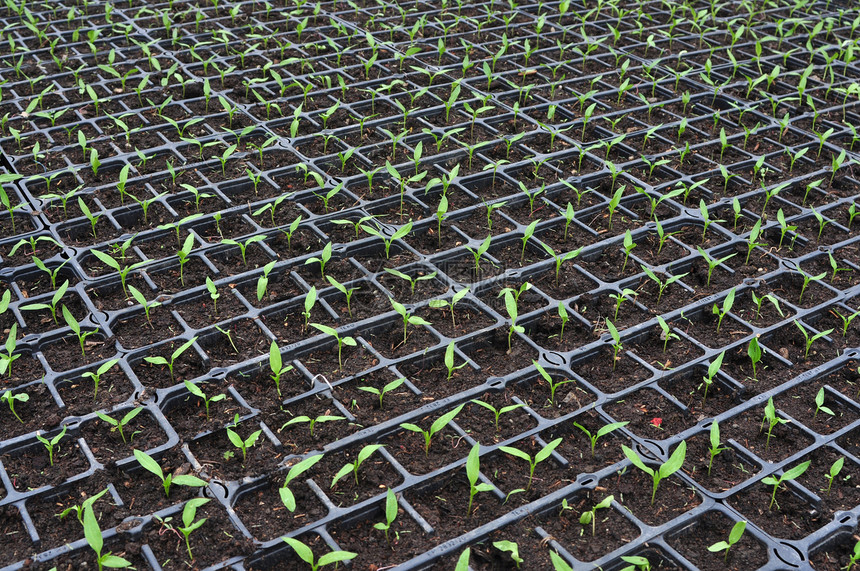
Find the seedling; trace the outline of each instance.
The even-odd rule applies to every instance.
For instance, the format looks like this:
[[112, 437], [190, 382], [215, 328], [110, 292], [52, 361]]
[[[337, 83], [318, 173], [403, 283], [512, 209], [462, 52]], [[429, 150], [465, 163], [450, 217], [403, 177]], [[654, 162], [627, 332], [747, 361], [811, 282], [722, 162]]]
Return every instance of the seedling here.
[[83, 524], [86, 541], [96, 554], [97, 559], [98, 571], [102, 571], [104, 567], [115, 568], [126, 568], [131, 567], [132, 563], [123, 558], [113, 555], [109, 552], [103, 554], [104, 538], [93, 510], [92, 503], [83, 509]]
[[242, 242], [230, 239], [222, 240], [221, 244], [237, 246], [240, 250], [241, 255], [244, 267], [247, 267], [247, 261], [246, 254], [247, 248], [253, 243], [265, 241], [265, 236], [261, 235], [255, 235]]
[[285, 423], [281, 428], [281, 431], [288, 426], [299, 424], [307, 423], [309, 428], [310, 436], [313, 437], [314, 431], [316, 424], [342, 420], [345, 420], [345, 417], [333, 415], [322, 415], [315, 418], [311, 418], [305, 415], [301, 415], [294, 418]]
[[128, 286], [133, 298], [144, 308], [144, 310], [146, 319], [150, 326], [153, 327], [150, 314], [150, 310], [161, 305], [161, 303], [157, 301], [148, 302], [143, 294], [138, 289], [131, 285]]
[[[349, 317], [352, 317], [351, 308], [351, 298], [354, 293], [360, 289], [359, 287], [348, 288], [329, 275], [326, 277], [330, 284], [333, 286], [344, 295], [347, 305], [348, 313]], [[423, 279], [422, 277], [417, 279]], [[433, 274], [435, 277], [435, 272]], [[385, 268], [386, 270], [389, 268]]]
[[714, 378], [720, 369], [726, 352], [721, 352], [710, 364], [708, 368], [707, 373], [703, 378], [703, 383], [705, 387], [703, 398], [703, 405], [706, 400], [708, 389], [712, 384]]
[[653, 505], [658, 487], [661, 480], [670, 476], [680, 469], [684, 463], [686, 452], [686, 441], [681, 441], [668, 460], [655, 470], [645, 465], [638, 455], [633, 450], [622, 444], [622, 449], [626, 457], [637, 467], [653, 478], [653, 485], [651, 503]]
[[718, 259], [711, 258], [700, 246], [696, 246], [699, 253], [704, 259], [708, 266], [708, 275], [706, 285], [706, 287], [710, 287], [710, 283], [713, 271], [717, 266], [722, 264], [728, 260], [736, 255], [736, 252], [722, 258]]
[[524, 460], [528, 462], [530, 467], [530, 474], [526, 489], [528, 492], [532, 483], [536, 466], [540, 463], [548, 459], [557, 446], [561, 444], [563, 438], [557, 438], [545, 446], [533, 457], [526, 453], [516, 448], [505, 446], [500, 447], [499, 450], [513, 456]]
[[802, 299], [805, 292], [810, 283], [821, 280], [826, 276], [826, 272], [824, 272], [815, 276], [810, 276], [798, 267], [798, 271], [801, 275], [804, 282], [801, 291], [799, 299], [798, 304], [802, 303]]
[[198, 337], [195, 336], [183, 344], [172, 353], [169, 361], [161, 356], [153, 357], [145, 357], [143, 361], [155, 365], [166, 365], [170, 371], [171, 377], [171, 381], [175, 383], [174, 372], [174, 365], [177, 359], [189, 348], [190, 348]]
[[347, 463], [337, 472], [333, 479], [330, 487], [333, 488], [337, 483], [340, 480], [351, 473], [353, 474], [356, 486], [359, 482], [358, 477], [358, 471], [361, 465], [365, 461], [376, 451], [384, 446], [380, 444], [376, 444], [372, 445], [366, 445], [360, 450], [354, 462]]
[[8, 371], [8, 376], [11, 377], [12, 371], [11, 366], [14, 361], [20, 358], [21, 354], [13, 354], [16, 348], [17, 323], [13, 323], [11, 327], [4, 346], [7, 354], [0, 354], [0, 376]]
[[411, 220], [397, 229], [389, 238], [385, 236], [380, 229], [374, 228], [367, 225], [361, 225], [361, 228], [367, 233], [378, 237], [383, 241], [386, 257], [386, 259], [390, 259], [390, 249], [393, 242], [406, 236], [411, 232], [413, 224]]
[[820, 332], [810, 337], [809, 334], [803, 326], [796, 320], [794, 320], [795, 325], [799, 328], [805, 339], [806, 345], [804, 357], [807, 360], [811, 349], [812, 344], [817, 340], [826, 336], [833, 332], [832, 328], [825, 331]]
[[398, 515], [398, 505], [397, 498], [394, 492], [391, 488], [387, 489], [386, 500], [384, 514], [387, 521], [374, 524], [374, 528], [384, 532], [387, 541], [390, 545], [389, 530]]
[[190, 544], [190, 534], [194, 531], [202, 526], [208, 518], [205, 518], [195, 521], [197, 509], [211, 500], [207, 498], [193, 498], [186, 503], [182, 513], [182, 517], [183, 527], [177, 527], [178, 531], [184, 536], [189, 557], [193, 561], [193, 556]]
[[242, 451], [243, 459], [243, 464], [246, 460], [248, 449], [253, 447], [261, 435], [263, 430], [258, 430], [252, 433], [248, 438], [243, 440], [235, 431], [230, 428], [226, 428], [227, 435], [231, 443]]
[[94, 330], [85, 332], [81, 329], [80, 325], [65, 305], [62, 308], [62, 313], [67, 324], [77, 337], [84, 359], [86, 358], [85, 347], [86, 338], [98, 332], [98, 327]]
[[715, 303], [712, 308], [712, 313], [718, 316], [718, 322], [716, 332], [719, 333], [723, 319], [732, 309], [735, 297], [735, 288], [732, 288], [727, 295], [722, 304], [721, 308]]
[[50, 466], [54, 466], [54, 454], [55, 448], [59, 448], [58, 444], [66, 433], [68, 426], [63, 426], [62, 431], [52, 438], [50, 440], [42, 436], [41, 433], [37, 433], [36, 437], [45, 447], [49, 455]]
[[83, 516], [85, 511], [89, 506], [90, 510], [95, 503], [110, 490], [106, 487], [105, 489], [83, 501], [81, 505], [73, 505], [56, 515], [59, 519], [63, 519], [73, 512], [75, 513], [79, 523], [83, 524]]
[[614, 371], [618, 362], [620, 353], [623, 348], [619, 332], [610, 320], [606, 319], [605, 322], [613, 342], [613, 357], [612, 370]]
[[766, 425], [768, 426], [766, 445], [766, 449], [768, 448], [773, 428], [779, 424], [784, 424], [789, 422], [788, 420], [779, 418], [776, 414], [776, 412], [772, 397], [770, 397], [764, 411], [764, 416], [761, 429]]
[[623, 240], [623, 245], [625, 253], [625, 258], [621, 270], [622, 274], [625, 270], [632, 250], [637, 246], [633, 241], [632, 234], [629, 229], [625, 233]]
[[521, 239], [522, 243], [521, 258], [521, 263], [524, 259], [525, 251], [528, 240], [531, 239], [534, 233], [536, 226], [540, 221], [540, 219], [535, 219], [537, 220], [532, 221], [526, 229], [522, 238]]
[[860, 539], [854, 544], [853, 552], [849, 559], [848, 564], [844, 567], [844, 571], [851, 571], [860, 559]]
[[839, 457], [831, 466], [827, 474], [824, 475], [828, 483], [827, 488], [820, 490], [829, 495], [833, 483], [835, 479], [839, 474], [843, 468], [845, 459], [844, 457]]
[[351, 560], [358, 556], [359, 554], [345, 551], [333, 551], [326, 554], [315, 560], [312, 549], [297, 539], [286, 537], [281, 538], [292, 548], [299, 557], [310, 566], [312, 571], [317, 571], [322, 567], [333, 564], [337, 567], [340, 562]]
[[555, 284], [558, 285], [560, 278], [560, 271], [563, 263], [569, 260], [576, 258], [581, 252], [583, 248], [581, 247], [577, 250], [565, 253], [563, 254], [557, 253], [548, 245], [543, 243], [541, 244], [545, 250], [555, 261]]
[[715, 553], [722, 551], [725, 551], [724, 557], [724, 561], [727, 561], [730, 548], [740, 540], [745, 530], [747, 522], [745, 521], [738, 521], [733, 527], [729, 534], [728, 540], [715, 543], [707, 548], [709, 551]]
[[317, 299], [317, 291], [315, 286], [311, 286], [311, 287], [304, 299], [304, 310], [302, 313], [305, 319], [305, 327], [307, 327], [311, 316], [311, 312]]
[[520, 564], [524, 562], [523, 558], [519, 556], [518, 547], [517, 543], [505, 540], [503, 541], [497, 541], [493, 542], [493, 546], [497, 549], [503, 552], [509, 553], [511, 558], [515, 563], [517, 569], [520, 569]]
[[566, 325], [569, 320], [569, 316], [563, 302], [559, 302], [558, 307], [558, 314], [560, 319], [562, 323], [559, 335], [559, 343], [563, 343], [563, 338], [564, 330]]
[[[65, 282], [56, 290], [49, 303], [42, 303], [30, 304], [20, 307], [21, 310], [41, 310], [46, 309], [50, 311], [52, 315], [55, 324], [59, 324], [57, 317], [57, 306], [66, 292], [69, 286], [69, 280], [65, 280]], [[8, 300], [6, 303], [6, 307], [8, 307]], [[7, 290], [6, 294], [11, 293]], [[4, 313], [1, 310], [0, 314]]]
[[673, 339], [677, 340], [681, 338], [676, 334], [671, 332], [670, 326], [667, 323], [661, 316], [657, 316], [658, 324], [661, 330], [660, 339], [664, 341], [663, 349], [663, 353], [665, 353], [667, 348], [667, 344], [669, 340]]
[[447, 308], [450, 311], [452, 320], [452, 326], [456, 329], [456, 324], [454, 310], [455, 305], [468, 294], [470, 288], [466, 287], [465, 288], [455, 293], [450, 300], [450, 301], [442, 299], [431, 300], [428, 305], [432, 308], [443, 309]]
[[673, 283], [679, 280], [687, 275], [687, 273], [672, 276], [663, 281], [659, 279], [653, 271], [643, 265], [641, 267], [644, 273], [658, 285], [658, 294], [657, 303], [659, 303], [662, 296], [666, 289]]
[[747, 353], [751, 360], [753, 372], [752, 380], [756, 382], [758, 381], [757, 376], [757, 366], [761, 359], [763, 354], [763, 350], [759, 344], [757, 337], [753, 337], [748, 346]]
[[403, 323], [404, 336], [403, 337], [403, 344], [407, 343], [408, 327], [410, 325], [416, 326], [425, 325], [430, 325], [430, 323], [418, 316], [410, 315], [405, 306], [399, 303], [392, 298], [389, 298], [391, 304], [395, 311], [401, 316]]
[[6, 390], [0, 397], [0, 401], [5, 401], [8, 403], [10, 410], [15, 417], [23, 424], [24, 422], [16, 412], [14, 408], [14, 405], [16, 401], [24, 403], [29, 401], [29, 395], [25, 392], [18, 393], [13, 395], [10, 390]]
[[552, 377], [538, 362], [533, 360], [533, 364], [541, 376], [550, 386], [550, 406], [555, 406], [555, 397], [557, 389], [561, 386], [575, 381], [572, 379], [566, 379], [556, 382], [553, 381]]
[[134, 455], [140, 465], [145, 469], [158, 477], [162, 482], [166, 497], [169, 497], [169, 492], [172, 484], [191, 487], [202, 487], [207, 485], [206, 481], [191, 475], [177, 475], [169, 474], [165, 476], [159, 464], [150, 456], [146, 453], [136, 449], [134, 449]]
[[342, 360], [342, 348], [344, 345], [353, 347], [357, 345], [357, 343], [353, 337], [347, 336], [341, 337], [335, 329], [327, 326], [315, 323], [310, 323], [310, 326], [331, 337], [334, 337], [337, 343], [338, 349], [339, 371], [343, 369]]
[[422, 434], [424, 438], [425, 446], [425, 455], [429, 455], [429, 451], [432, 439], [434, 435], [446, 427], [460, 412], [464, 405], [460, 405], [454, 409], [442, 415], [432, 423], [428, 432], [415, 425], [410, 423], [404, 423], [399, 426], [406, 430]]
[[455, 365], [455, 341], [451, 340], [445, 350], [444, 361], [447, 371], [447, 380], [450, 381], [455, 371], [461, 369], [467, 365], [467, 361], [459, 365]]
[[289, 488], [289, 484], [295, 479], [307, 471], [323, 458], [323, 454], [318, 454], [309, 457], [291, 467], [285, 479], [284, 483], [279, 489], [280, 498], [285, 507], [291, 512], [295, 512], [296, 506], [295, 496]]
[[465, 248], [473, 255], [475, 267], [475, 274], [476, 278], [480, 276], [480, 265], [481, 259], [488, 250], [491, 242], [492, 236], [490, 233], [487, 237], [476, 250], [469, 246]]
[[190, 259], [190, 254], [194, 244], [194, 238], [193, 234], [189, 234], [185, 240], [182, 247], [177, 252], [177, 256], [180, 266], [180, 282], [184, 287], [184, 266]]
[[583, 431], [590, 441], [591, 445], [592, 456], [594, 457], [596, 453], [596, 446], [598, 439], [611, 433], [629, 424], [629, 421], [624, 421], [622, 422], [611, 423], [601, 427], [593, 434], [583, 426], [577, 422], [573, 422], [573, 425]]
[[64, 262], [56, 268], [52, 270], [47, 267], [38, 257], [34, 256], [33, 255], [32, 259], [35, 266], [40, 270], [48, 274], [51, 281], [52, 290], [57, 288], [56, 281], [62, 268], [68, 262]]
[[384, 271], [409, 283], [410, 287], [410, 295], [414, 296], [416, 286], [422, 281], [428, 281], [433, 279], [437, 276], [437, 271], [424, 275], [420, 275], [414, 278], [406, 274], [395, 269], [385, 267]]
[[305, 261], [305, 265], [316, 263], [320, 265], [320, 273], [322, 278], [326, 279], [325, 270], [326, 264], [329, 262], [332, 256], [332, 242], [328, 242], [321, 252], [319, 257], [311, 257]]
[[383, 410], [383, 399], [386, 394], [399, 388], [407, 380], [404, 378], [400, 378], [386, 384], [381, 390], [374, 387], [367, 386], [357, 387], [357, 389], [378, 396], [380, 410]]
[[507, 413], [525, 406], [524, 404], [509, 405], [498, 409], [492, 405], [486, 402], [474, 398], [471, 402], [472, 402], [490, 411], [494, 416], [494, 423], [495, 431], [499, 432], [499, 422], [501, 415]]
[[754, 291], [751, 291], [752, 300], [756, 306], [756, 314], [755, 319], [759, 319], [763, 302], [766, 300], [770, 301], [779, 314], [779, 315], [784, 317], [784, 314], [779, 305], [779, 302], [777, 298], [771, 294], [766, 294], [760, 297], [757, 296]]
[[824, 387], [821, 387], [816, 395], [815, 399], [815, 403], [816, 407], [813, 418], [815, 418], [820, 410], [822, 412], [831, 416], [835, 416], [835, 413], [828, 407], [824, 406], [825, 394]]
[[598, 509], [608, 509], [614, 499], [614, 495], [609, 495], [600, 502], [596, 504], [593, 508], [582, 513], [579, 520], [581, 524], [586, 526], [591, 524], [592, 528], [592, 535], [594, 538], [596, 531], [596, 513]]
[[[780, 485], [788, 481], [794, 480], [801, 476], [809, 467], [811, 463], [811, 459], [786, 471], [778, 478], [773, 475], [767, 477], [762, 480], [762, 484], [774, 486], [773, 487], [772, 497], [769, 506], [769, 511], [776, 502], [776, 493]], [[776, 508], [780, 509], [778, 503]]]
[[226, 399], [227, 395], [223, 393], [208, 398], [203, 391], [195, 384], [185, 379], [184, 385], [189, 392], [203, 401], [206, 413], [206, 421], [210, 420], [210, 404], [212, 403], [221, 401]]
[[615, 310], [613, 320], [617, 321], [620, 308], [623, 302], [631, 300], [639, 294], [636, 291], [628, 288], [624, 288], [619, 294], [608, 294], [610, 298], [615, 300]]
[[131, 434], [127, 441], [124, 433], [124, 429], [138, 414], [144, 410], [143, 407], [136, 407], [128, 412], [121, 420], [117, 420], [101, 412], [97, 412], [96, 414], [98, 418], [112, 426], [111, 431], [118, 430], [121, 437], [124, 443], [129, 443], [137, 432]]

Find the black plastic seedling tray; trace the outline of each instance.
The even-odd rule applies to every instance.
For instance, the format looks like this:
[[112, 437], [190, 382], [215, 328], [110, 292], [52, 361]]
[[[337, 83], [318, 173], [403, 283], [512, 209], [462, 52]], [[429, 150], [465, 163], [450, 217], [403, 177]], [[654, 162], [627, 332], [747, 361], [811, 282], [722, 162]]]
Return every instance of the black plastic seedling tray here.
[[[308, 569], [285, 538], [304, 542], [318, 558], [330, 551], [351, 552], [350, 569], [817, 569], [853, 569], [860, 498], [860, 319], [860, 258], [855, 200], [860, 195], [856, 45], [860, 12], [851, 2], [444, 2], [123, 1], [9, 2], [0, 9], [0, 199], [0, 569], [97, 568], [98, 530], [108, 551], [138, 569]], [[195, 476], [206, 486], [172, 485], [170, 495], [138, 459], [144, 451], [171, 477]], [[728, 552], [710, 550], [740, 522], [747, 527]], [[183, 540], [187, 506], [197, 504], [202, 525]], [[651, 471], [684, 458], [652, 495]], [[382, 529], [390, 490], [398, 509], [387, 536]], [[81, 518], [61, 513], [103, 492]], [[481, 487], [470, 504], [469, 473]], [[428, 449], [421, 434], [438, 420]], [[42, 442], [59, 437], [52, 457]], [[531, 479], [527, 457], [540, 457]], [[594, 525], [580, 518], [594, 508]]]

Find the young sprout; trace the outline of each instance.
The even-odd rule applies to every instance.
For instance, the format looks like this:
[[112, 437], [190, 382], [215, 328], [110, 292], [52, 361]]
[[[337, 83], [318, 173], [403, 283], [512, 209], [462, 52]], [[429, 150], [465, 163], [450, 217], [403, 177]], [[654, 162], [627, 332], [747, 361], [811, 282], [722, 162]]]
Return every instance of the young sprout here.
[[627, 425], [630, 421], [625, 421], [621, 422], [611, 423], [601, 427], [593, 434], [583, 426], [577, 422], [573, 422], [573, 425], [583, 431], [590, 441], [592, 454], [594, 458], [596, 451], [596, 446], [598, 439], [613, 432], [614, 431]]
[[376, 236], [382, 240], [384, 244], [386, 259], [390, 259], [390, 248], [394, 241], [405, 237], [411, 232], [413, 224], [411, 220], [397, 229], [390, 237], [386, 237], [381, 230], [367, 225], [361, 225], [362, 230], [371, 235]]
[[615, 370], [619, 358], [619, 354], [623, 348], [620, 335], [617, 329], [610, 320], [606, 319], [605, 322], [613, 341], [613, 361], [612, 370]]
[[226, 399], [227, 395], [223, 393], [211, 397], [207, 397], [203, 391], [195, 384], [185, 379], [184, 385], [189, 392], [203, 401], [205, 408], [207, 421], [210, 420], [210, 403], [218, 402]]
[[174, 366], [177, 359], [189, 348], [190, 348], [197, 339], [196, 336], [186, 342], [172, 353], [169, 361], [161, 356], [153, 357], [145, 357], [143, 361], [155, 365], [167, 365], [171, 375], [171, 381], [175, 383], [174, 372]]
[[352, 347], [357, 346], [357, 342], [353, 337], [347, 336], [341, 337], [335, 329], [321, 324], [314, 323], [310, 323], [310, 326], [331, 337], [334, 337], [337, 343], [338, 349], [339, 371], [343, 369], [342, 360], [342, 348], [344, 345]]
[[738, 521], [733, 527], [729, 534], [728, 541], [720, 541], [708, 547], [708, 550], [713, 553], [716, 553], [721, 551], [725, 551], [724, 560], [726, 563], [730, 548], [740, 540], [745, 530], [747, 522], [745, 521]]
[[689, 274], [686, 273], [670, 276], [665, 282], [659, 279], [654, 272], [642, 264], [641, 268], [646, 275], [658, 285], [658, 294], [657, 303], [659, 303], [662, 296], [665, 291], [669, 286]]
[[670, 326], [667, 323], [661, 316], [657, 316], [658, 324], [661, 330], [660, 339], [664, 341], [663, 352], [665, 353], [667, 348], [667, 344], [669, 340], [674, 339], [678, 340], [681, 338], [676, 334], [671, 332]]
[[429, 274], [419, 276], [415, 278], [397, 270], [385, 267], [384, 271], [409, 283], [410, 287], [410, 295], [414, 297], [415, 289], [419, 282], [431, 280], [435, 278], [438, 273], [435, 271]]
[[13, 395], [10, 390], [6, 390], [0, 397], [0, 401], [5, 401], [8, 403], [10, 410], [15, 417], [23, 424], [24, 422], [16, 412], [14, 406], [15, 400], [23, 403], [29, 401], [29, 395], [25, 392], [19, 393]]
[[[351, 298], [354, 293], [360, 289], [360, 287], [347, 288], [330, 275], [326, 277], [330, 284], [343, 294], [346, 300], [349, 317], [352, 317], [351, 308]], [[436, 272], [433, 272], [432, 276], [435, 276]], [[426, 278], [417, 278], [421, 280]], [[413, 294], [414, 292], [414, 284], [413, 286]]]
[[609, 294], [610, 298], [615, 300], [615, 310], [613, 320], [617, 321], [620, 308], [623, 302], [630, 300], [638, 295], [636, 291], [628, 288], [624, 288], [619, 294]]
[[712, 384], [714, 378], [720, 369], [726, 352], [722, 352], [712, 361], [708, 367], [707, 374], [703, 378], [703, 383], [705, 387], [703, 398], [703, 406], [706, 399], [708, 390]]
[[804, 327], [796, 320], [794, 320], [795, 325], [799, 328], [805, 339], [806, 345], [805, 350], [804, 359], [808, 359], [812, 344], [817, 340], [826, 336], [833, 332], [832, 328], [825, 331], [820, 332], [810, 337], [808, 333]]
[[102, 571], [104, 567], [115, 568], [126, 568], [131, 567], [132, 563], [123, 558], [111, 554], [111, 552], [103, 553], [104, 539], [93, 509], [92, 504], [83, 507], [83, 523], [85, 538], [88, 544], [95, 553], [97, 558], [98, 571]]
[[732, 288], [727, 295], [720, 308], [715, 302], [712, 308], [712, 313], [718, 316], [718, 322], [716, 332], [719, 333], [723, 319], [732, 309], [735, 297], [735, 288]]
[[492, 405], [486, 402], [474, 398], [471, 402], [480, 406], [490, 411], [494, 416], [494, 423], [495, 431], [499, 432], [499, 422], [501, 415], [507, 413], [525, 406], [524, 404], [517, 404], [505, 406], [498, 409]]
[[311, 257], [305, 261], [305, 265], [316, 263], [320, 265], [320, 273], [323, 279], [326, 277], [325, 272], [326, 265], [330, 260], [332, 256], [332, 243], [328, 242], [324, 247], [319, 257]]
[[193, 234], [189, 234], [184, 241], [182, 248], [179, 249], [176, 254], [180, 264], [180, 282], [184, 287], [184, 266], [190, 259], [190, 254], [194, 244], [194, 238]]
[[83, 332], [80, 325], [65, 305], [62, 308], [64, 319], [69, 327], [75, 334], [79, 342], [83, 357], [86, 358], [85, 347], [86, 338], [98, 332], [98, 327], [95, 330]]
[[622, 449], [626, 457], [637, 467], [653, 478], [653, 485], [651, 503], [653, 505], [658, 487], [661, 480], [670, 476], [680, 469], [684, 462], [686, 454], [686, 441], [681, 441], [668, 460], [656, 469], [653, 469], [645, 465], [636, 452], [622, 444]]
[[829, 495], [833, 483], [835, 479], [839, 474], [843, 468], [845, 459], [844, 457], [839, 457], [831, 466], [827, 474], [825, 474], [825, 477], [828, 482], [827, 488], [821, 490]]
[[4, 346], [7, 354], [0, 354], [0, 376], [8, 371], [8, 376], [11, 377], [12, 371], [11, 365], [16, 359], [20, 358], [21, 354], [13, 354], [16, 348], [17, 323], [13, 323], [11, 327]]
[[357, 387], [358, 390], [370, 393], [378, 396], [380, 410], [383, 410], [383, 399], [386, 394], [399, 388], [407, 380], [404, 378], [400, 378], [386, 384], [381, 390], [374, 387], [367, 386]]
[[359, 555], [357, 553], [342, 551], [333, 551], [325, 554], [318, 559], [315, 558], [312, 549], [297, 539], [286, 537], [281, 538], [292, 548], [299, 557], [310, 566], [312, 571], [317, 571], [322, 567], [333, 564], [337, 567], [339, 563], [353, 559]]
[[246, 259], [247, 248], [253, 243], [262, 242], [265, 240], [265, 236], [261, 235], [255, 235], [242, 242], [231, 239], [225, 239], [220, 243], [227, 245], [233, 245], [239, 247], [244, 267], [247, 267], [247, 257]]
[[540, 219], [535, 219], [537, 220], [532, 221], [526, 229], [522, 238], [521, 263], [524, 259], [525, 251], [528, 240], [531, 239], [534, 234], [535, 229], [537, 225], [540, 221]]
[[97, 412], [96, 414], [98, 418], [112, 426], [111, 431], [118, 430], [124, 443], [127, 443], [134, 439], [133, 437], [137, 432], [131, 434], [127, 442], [124, 432], [124, 429], [128, 424], [132, 420], [141, 412], [144, 410], [143, 407], [136, 407], [128, 412], [122, 419], [118, 421], [111, 417], [101, 412]]
[[468, 294], [470, 288], [466, 287], [465, 288], [455, 293], [449, 301], [441, 299], [431, 300], [428, 305], [432, 308], [443, 309], [447, 309], [450, 311], [452, 320], [452, 326], [456, 329], [456, 324], [454, 310], [454, 306], [463, 298]]
[[424, 325], [429, 325], [431, 324], [419, 316], [411, 315], [409, 313], [405, 306], [397, 302], [393, 298], [389, 298], [391, 304], [395, 311], [401, 316], [403, 323], [404, 336], [403, 337], [403, 344], [406, 344], [408, 333], [408, 326], [413, 325], [417, 326]]
[[512, 344], [512, 337], [514, 332], [523, 333], [525, 328], [516, 324], [518, 313], [517, 302], [514, 296], [509, 290], [504, 293], [505, 305], [506, 309], [511, 320], [511, 325], [508, 334], [508, 353], [510, 353]]
[[489, 248], [491, 242], [492, 236], [490, 233], [487, 237], [476, 250], [469, 246], [465, 248], [473, 255], [475, 266], [475, 272], [476, 280], [480, 275], [480, 261]]
[[780, 418], [776, 414], [776, 412], [772, 397], [770, 397], [764, 411], [764, 417], [762, 423], [762, 430], [766, 424], [768, 427], [766, 443], [766, 450], [767, 450], [772, 433], [773, 428], [779, 424], [784, 424], [790, 421]]
[[802, 303], [802, 299], [805, 291], [811, 282], [818, 281], [822, 279], [826, 276], [826, 272], [824, 272], [815, 276], [810, 276], [798, 267], [798, 270], [802, 277], [804, 282], [801, 291], [799, 299], [798, 304]]
[[336, 474], [333, 479], [330, 487], [333, 488], [337, 483], [340, 480], [351, 473], [353, 474], [356, 486], [359, 482], [358, 477], [358, 471], [362, 463], [363, 463], [376, 451], [384, 446], [379, 444], [375, 444], [373, 445], [366, 445], [360, 450], [354, 462], [347, 463]]
[[824, 387], [821, 387], [816, 396], [814, 400], [816, 407], [813, 418], [815, 418], [819, 411], [823, 412], [831, 416], [835, 416], [835, 413], [828, 407], [824, 406], [825, 398], [825, 394]]
[[756, 306], [756, 313], [755, 320], [759, 319], [762, 307], [762, 303], [766, 300], [770, 301], [780, 316], [784, 317], [784, 314], [780, 307], [778, 299], [774, 295], [770, 294], [766, 294], [760, 297], [756, 296], [755, 292], [751, 291], [752, 300]]
[[391, 488], [388, 488], [386, 498], [384, 513], [386, 521], [374, 524], [374, 528], [384, 532], [387, 541], [390, 545], [389, 530], [398, 515], [398, 503], [397, 498], [394, 492]]
[[708, 266], [708, 275], [706, 285], [706, 287], [710, 287], [710, 282], [714, 269], [736, 255], [738, 253], [733, 253], [720, 259], [711, 258], [700, 246], [696, 246], [699, 253], [704, 259]]
[[849, 559], [848, 563], [844, 568], [843, 566], [844, 571], [851, 571], [860, 559], [860, 539], [854, 544], [853, 552]]
[[569, 320], [569, 316], [563, 302], [559, 302], [558, 307], [558, 314], [561, 321], [561, 329], [559, 335], [559, 344], [563, 343], [563, 338], [564, 330], [566, 325]]
[[609, 495], [600, 502], [594, 505], [592, 509], [583, 512], [580, 517], [579, 522], [583, 525], [587, 525], [591, 524], [592, 528], [592, 535], [594, 538], [596, 531], [596, 511], [599, 509], [608, 509], [614, 499], [614, 495]]
[[623, 240], [623, 245], [625, 252], [625, 257], [623, 265], [621, 269], [622, 274], [625, 270], [632, 250], [637, 246], [633, 241], [632, 234], [629, 229], [625, 233]]
[[450, 381], [455, 371], [464, 368], [469, 362], [465, 362], [459, 365], [455, 365], [455, 341], [451, 340], [446, 348], [444, 359], [444, 363], [447, 370], [447, 380]]
[[[56, 290], [49, 303], [42, 303], [30, 304], [20, 307], [21, 310], [39, 310], [48, 309], [51, 313], [55, 324], [59, 324], [57, 317], [57, 306], [65, 294], [69, 286], [69, 280], [65, 280], [63, 284]], [[5, 302], [6, 307], [8, 307], [8, 302]], [[11, 293], [7, 289], [7, 294]]]
[[757, 366], [761, 359], [763, 354], [763, 350], [759, 343], [757, 337], [753, 337], [750, 342], [747, 349], [747, 353], [751, 361], [753, 372], [752, 380], [756, 382], [758, 381], [757, 376]]
[[323, 458], [323, 454], [318, 454], [309, 457], [291, 467], [285, 479], [284, 483], [279, 489], [279, 495], [282, 502], [287, 509], [291, 512], [295, 512], [296, 506], [295, 496], [289, 488], [289, 483], [307, 471]]
[[165, 476], [159, 464], [150, 456], [146, 453], [136, 449], [134, 449], [134, 455], [140, 465], [145, 469], [158, 477], [162, 482], [166, 497], [169, 497], [170, 488], [172, 484], [192, 487], [202, 487], [207, 485], [206, 481], [191, 475], [177, 475], [169, 474]]
[[157, 301], [148, 302], [143, 294], [138, 289], [131, 285], [128, 286], [133, 298], [144, 308], [144, 310], [146, 319], [150, 326], [153, 327], [150, 314], [150, 310], [161, 305], [161, 303]]
[[105, 489], [83, 501], [81, 505], [73, 505], [67, 508], [60, 513], [55, 515], [61, 519], [63, 519], [74, 511], [78, 520], [83, 526], [83, 515], [88, 507], [92, 510], [91, 506], [110, 490], [106, 487]]
[[530, 469], [529, 479], [527, 484], [526, 491], [530, 490], [536, 466], [550, 457], [552, 453], [562, 442], [562, 438], [557, 438], [545, 446], [533, 457], [526, 453], [516, 448], [505, 446], [500, 447], [499, 450], [513, 456], [524, 460], [529, 463]]
[[193, 561], [192, 551], [190, 545], [190, 534], [194, 531], [202, 526], [208, 518], [205, 518], [195, 521], [197, 509], [201, 506], [209, 502], [210, 498], [193, 498], [186, 503], [182, 513], [182, 518], [183, 526], [177, 528], [184, 538], [186, 543], [187, 551], [190, 559]]
[[565, 379], [558, 382], [554, 382], [551, 375], [536, 361], [531, 361], [541, 376], [550, 386], [550, 406], [555, 406], [555, 397], [557, 389], [561, 386], [568, 383], [575, 382], [573, 379]]
[[288, 426], [298, 424], [307, 423], [309, 428], [310, 436], [313, 437], [314, 431], [316, 424], [334, 421], [345, 420], [346, 417], [330, 415], [322, 415], [315, 418], [311, 418], [305, 415], [301, 415], [294, 418], [285, 423], [281, 428], [281, 431]]
[[60, 441], [66, 433], [68, 426], [63, 426], [62, 431], [52, 438], [50, 440], [44, 437], [39, 433], [36, 434], [36, 438], [44, 445], [49, 455], [50, 466], [54, 466], [54, 450], [57, 448]]
[[[241, 450], [243, 455], [243, 464], [246, 460], [248, 449], [253, 447], [261, 435], [263, 430], [258, 430], [252, 433], [248, 438], [243, 440], [235, 431], [228, 427], [226, 430], [228, 438], [233, 445]], [[225, 458], [229, 456], [226, 453]]]
[[[778, 478], [773, 475], [767, 477], [762, 480], [762, 483], [766, 485], [773, 486], [772, 498], [768, 509], [770, 510], [776, 501], [776, 492], [781, 484], [788, 481], [794, 480], [802, 475], [809, 467], [811, 463], [811, 459], [786, 471]], [[780, 510], [778, 502], [776, 507]]]
[[581, 252], [583, 248], [581, 247], [574, 251], [568, 252], [563, 254], [555, 252], [549, 245], [542, 243], [544, 249], [555, 261], [555, 282], [558, 286], [560, 277], [560, 271], [563, 263], [569, 260], [576, 258]]
[[464, 405], [461, 404], [454, 409], [442, 415], [431, 424], [430, 428], [427, 432], [414, 424], [408, 423], [401, 424], [400, 427], [406, 430], [422, 434], [424, 438], [425, 446], [425, 455], [429, 455], [429, 450], [433, 436], [447, 426], [460, 412]]

